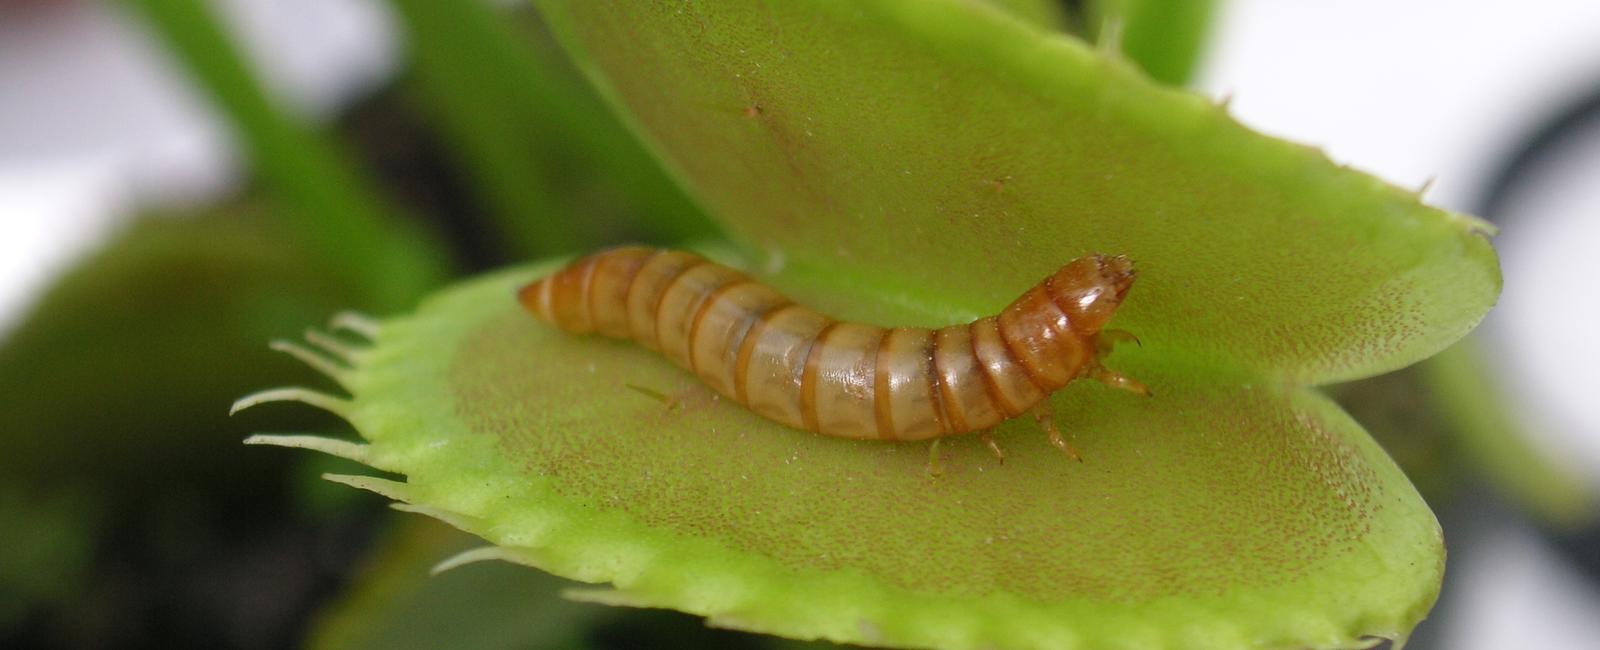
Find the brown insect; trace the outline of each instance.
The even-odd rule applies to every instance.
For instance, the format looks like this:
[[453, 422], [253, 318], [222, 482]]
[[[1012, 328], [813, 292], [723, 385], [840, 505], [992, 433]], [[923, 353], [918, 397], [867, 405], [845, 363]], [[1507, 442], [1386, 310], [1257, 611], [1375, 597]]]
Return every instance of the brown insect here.
[[1128, 332], [1103, 329], [1136, 277], [1130, 261], [1122, 256], [1093, 255], [1075, 260], [1027, 291], [997, 315], [939, 329], [891, 328], [837, 321], [796, 303], [744, 274], [691, 253], [632, 246], [595, 253], [520, 289], [519, 301], [530, 313], [567, 331], [631, 339], [695, 373], [714, 390], [777, 422], [831, 436], [888, 440], [919, 440], [977, 431], [996, 455], [1004, 455], [986, 431], [1004, 420], [1033, 411], [1057, 447], [1078, 456], [1050, 423], [1047, 396], [1080, 377], [1148, 396], [1145, 386], [1099, 364], [1115, 342], [1138, 341]]

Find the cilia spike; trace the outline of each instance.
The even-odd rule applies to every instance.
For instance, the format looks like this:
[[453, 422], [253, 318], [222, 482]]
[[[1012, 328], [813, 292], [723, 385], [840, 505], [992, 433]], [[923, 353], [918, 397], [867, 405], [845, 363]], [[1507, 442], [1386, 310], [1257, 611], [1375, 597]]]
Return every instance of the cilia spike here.
[[343, 311], [334, 315], [329, 324], [330, 329], [337, 331], [342, 330], [357, 334], [371, 341], [376, 339], [380, 329], [379, 323], [371, 317], [352, 311]]
[[328, 358], [296, 342], [284, 340], [273, 340], [268, 346], [273, 350], [286, 353], [322, 374], [333, 379], [342, 385], [346, 383], [347, 368]]
[[361, 355], [361, 349], [342, 340], [337, 337], [314, 328], [308, 328], [304, 333], [304, 339], [313, 346], [335, 357], [347, 364], [355, 364]]
[[271, 402], [297, 402], [316, 407], [347, 419], [351, 405], [349, 401], [310, 389], [301, 387], [284, 387], [259, 391], [236, 400], [230, 408], [229, 415], [234, 415], [241, 411], [259, 404]]

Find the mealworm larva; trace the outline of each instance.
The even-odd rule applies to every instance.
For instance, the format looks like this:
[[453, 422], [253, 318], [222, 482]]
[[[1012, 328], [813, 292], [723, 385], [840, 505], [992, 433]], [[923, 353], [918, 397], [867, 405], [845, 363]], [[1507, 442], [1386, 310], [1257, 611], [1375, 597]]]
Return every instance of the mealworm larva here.
[[[1130, 261], [1122, 256], [1093, 255], [1074, 260], [1027, 291], [997, 315], [939, 329], [891, 328], [837, 321], [798, 304], [737, 271], [691, 253], [632, 246], [595, 253], [520, 289], [519, 302], [534, 315], [567, 331], [631, 339], [695, 373], [714, 390], [777, 422], [831, 436], [889, 440], [918, 440], [990, 429], [1004, 420], [1027, 412], [1075, 378], [1091, 378], [1118, 388], [1148, 395], [1143, 384], [1099, 365], [1116, 341], [1135, 340], [1130, 333], [1103, 329], [1136, 277]], [[1052, 441], [1071, 452], [1052, 428]]]

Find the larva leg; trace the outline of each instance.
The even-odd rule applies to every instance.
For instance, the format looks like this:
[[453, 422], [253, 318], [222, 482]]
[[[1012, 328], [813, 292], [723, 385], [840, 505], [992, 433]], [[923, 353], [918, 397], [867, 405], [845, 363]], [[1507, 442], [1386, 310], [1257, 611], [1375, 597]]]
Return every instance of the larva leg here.
[[1118, 372], [1107, 369], [1103, 367], [1096, 366], [1088, 369], [1085, 376], [1112, 387], [1136, 393], [1147, 397], [1152, 394], [1145, 385], [1138, 381]]
[[1099, 364], [1099, 359], [1109, 355], [1115, 345], [1127, 342], [1141, 345], [1139, 339], [1131, 333], [1124, 330], [1108, 329], [1096, 334], [1094, 340], [1096, 351], [1095, 359], [1085, 366], [1081, 374], [1109, 386], [1147, 396], [1151, 394], [1147, 387], [1140, 382], [1118, 372], [1107, 369]]
[[668, 411], [677, 411], [682, 405], [678, 398], [670, 396], [649, 388], [629, 383], [624, 383], [626, 387], [657, 401], [661, 402]]
[[1100, 357], [1110, 353], [1115, 344], [1132, 343], [1136, 346], [1142, 346], [1140, 340], [1133, 334], [1125, 330], [1115, 329], [1107, 329], [1099, 332], [1095, 337], [1094, 344]]
[[940, 454], [940, 450], [942, 438], [934, 438], [929, 448], [929, 455], [927, 467], [927, 473], [932, 478], [939, 478], [943, 473], [942, 458]]
[[1003, 450], [993, 438], [991, 431], [985, 430], [978, 434], [979, 440], [992, 451], [1000, 463], [1004, 464], [1005, 455]]
[[1031, 411], [1038, 425], [1046, 431], [1052, 444], [1078, 462], [1082, 462], [1082, 457], [1078, 452], [1063, 436], [1059, 430], [1054, 424], [1054, 412], [1049, 399], [1039, 402]]

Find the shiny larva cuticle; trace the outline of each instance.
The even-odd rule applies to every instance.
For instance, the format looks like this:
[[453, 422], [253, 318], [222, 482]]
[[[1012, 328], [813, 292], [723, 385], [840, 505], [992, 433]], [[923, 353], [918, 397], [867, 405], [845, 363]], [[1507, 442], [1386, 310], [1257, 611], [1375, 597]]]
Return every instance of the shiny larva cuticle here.
[[1074, 379], [1099, 371], [1096, 338], [1132, 284], [1134, 272], [1126, 258], [1095, 255], [1074, 260], [1026, 292], [995, 316], [933, 330], [922, 328], [891, 328], [837, 321], [800, 305], [738, 271], [687, 252], [629, 246], [592, 254], [522, 288], [518, 299], [534, 316], [572, 333], [594, 333], [633, 340], [698, 375], [710, 388], [776, 422], [833, 436], [890, 440], [917, 440], [984, 430], [1025, 412]]

